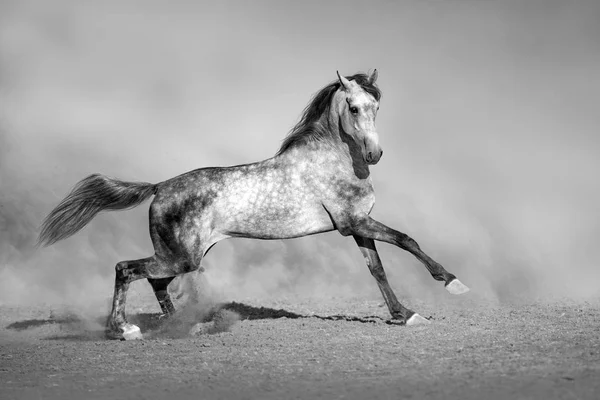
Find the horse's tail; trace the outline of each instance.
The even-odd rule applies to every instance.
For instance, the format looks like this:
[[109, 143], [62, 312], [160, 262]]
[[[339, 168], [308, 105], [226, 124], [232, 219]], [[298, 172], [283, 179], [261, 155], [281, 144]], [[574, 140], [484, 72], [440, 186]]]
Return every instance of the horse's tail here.
[[156, 185], [142, 182], [124, 182], [98, 174], [93, 174], [77, 183], [73, 189], [45, 219], [41, 226], [41, 231], [37, 243], [46, 246], [73, 235], [91, 221], [102, 210], [120, 210], [132, 208], [140, 204], [156, 192]]

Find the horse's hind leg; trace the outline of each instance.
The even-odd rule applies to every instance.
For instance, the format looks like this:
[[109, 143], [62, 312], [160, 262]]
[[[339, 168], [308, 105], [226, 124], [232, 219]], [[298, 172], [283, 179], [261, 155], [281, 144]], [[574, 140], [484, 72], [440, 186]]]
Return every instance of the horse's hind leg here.
[[154, 291], [156, 297], [160, 305], [162, 311], [165, 316], [169, 316], [175, 312], [175, 308], [172, 302], [169, 294], [167, 290], [168, 286], [175, 277], [160, 278], [158, 279], [148, 278], [148, 281], [152, 287]]
[[106, 336], [112, 339], [142, 339], [140, 329], [136, 326], [127, 322], [125, 312], [127, 291], [131, 282], [141, 279], [150, 277], [161, 278], [160, 273], [161, 269], [153, 256], [144, 259], [119, 262], [115, 268], [116, 272], [114, 294], [112, 306], [112, 310], [107, 321]]

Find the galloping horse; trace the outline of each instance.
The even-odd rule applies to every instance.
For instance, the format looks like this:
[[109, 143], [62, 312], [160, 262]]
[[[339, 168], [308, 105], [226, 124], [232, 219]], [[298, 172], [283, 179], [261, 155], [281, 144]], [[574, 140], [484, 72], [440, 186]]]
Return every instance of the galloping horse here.
[[378, 75], [375, 69], [370, 75], [360, 73], [346, 77], [342, 76], [319, 91], [305, 109], [300, 120], [285, 139], [275, 157], [256, 163], [227, 167], [201, 168], [157, 184], [138, 182], [125, 182], [97, 174], [92, 175], [79, 182], [68, 195], [43, 221], [38, 243], [49, 245], [72, 235], [84, 227], [99, 211], [128, 209], [137, 206], [154, 195], [149, 212], [151, 238], [155, 251], [154, 255], [144, 259], [124, 261], [117, 263], [113, 303], [106, 330], [107, 337], [117, 339], [136, 339], [142, 337], [139, 327], [127, 322], [125, 313], [126, 295], [130, 282], [147, 278], [165, 315], [172, 314], [175, 310], [166, 288], [175, 276], [201, 269], [201, 260], [213, 245], [226, 238], [287, 239], [336, 230], [344, 236], [353, 236], [383, 296], [392, 317], [410, 325], [430, 322], [400, 303], [389, 285], [375, 245], [375, 240], [391, 243], [411, 253], [424, 264], [434, 279], [444, 282], [447, 290], [454, 295], [470, 290], [454, 276], [423, 252], [412, 238], [369, 217], [375, 201], [369, 166], [377, 164], [383, 154], [375, 124], [381, 93], [375, 84]]

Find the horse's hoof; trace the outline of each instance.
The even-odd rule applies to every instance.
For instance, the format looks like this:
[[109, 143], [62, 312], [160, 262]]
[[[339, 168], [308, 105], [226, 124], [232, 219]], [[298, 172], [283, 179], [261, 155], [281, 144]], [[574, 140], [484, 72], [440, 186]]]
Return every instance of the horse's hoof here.
[[139, 327], [135, 325], [127, 323], [120, 327], [116, 330], [108, 329], [105, 332], [107, 338], [117, 340], [140, 340], [144, 338]]
[[138, 326], [131, 324], [125, 324], [122, 329], [123, 329], [123, 339], [126, 340], [139, 340], [143, 339], [143, 337], [140, 329]]
[[414, 313], [406, 322], [406, 326], [423, 325], [430, 324], [431, 322], [427, 319], [423, 317], [416, 313]]
[[469, 288], [457, 279], [456, 278], [451, 281], [445, 286], [449, 293], [456, 295], [464, 294], [470, 290]]

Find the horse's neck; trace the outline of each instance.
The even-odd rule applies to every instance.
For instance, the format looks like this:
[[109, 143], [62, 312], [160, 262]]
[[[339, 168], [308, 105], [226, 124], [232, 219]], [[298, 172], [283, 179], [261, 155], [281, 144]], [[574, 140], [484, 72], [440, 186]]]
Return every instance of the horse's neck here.
[[305, 170], [310, 170], [316, 175], [324, 177], [329, 174], [334, 174], [340, 179], [347, 175], [348, 180], [363, 180], [368, 178], [370, 174], [369, 167], [363, 160], [359, 148], [350, 136], [340, 130], [337, 121], [329, 121], [328, 128], [331, 138], [325, 141], [309, 141], [302, 145], [292, 148], [276, 157], [276, 162], [282, 166], [295, 166]]
[[355, 175], [358, 179], [367, 179], [370, 175], [369, 165], [364, 162], [360, 148], [351, 136], [344, 132], [340, 125], [338, 113], [332, 111], [328, 117], [328, 124], [332, 140], [332, 145], [328, 150], [331, 156], [338, 158], [341, 166], [345, 167], [349, 174]]

